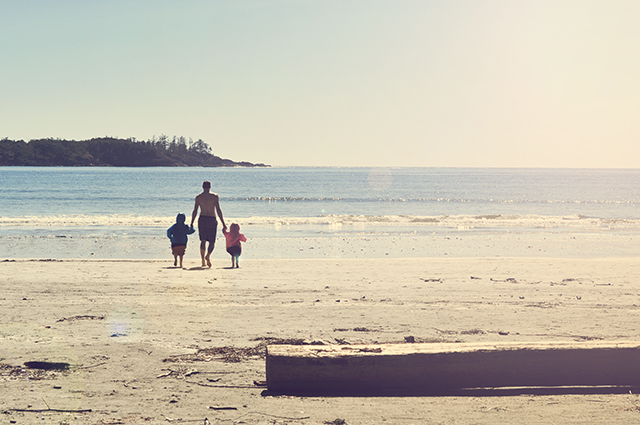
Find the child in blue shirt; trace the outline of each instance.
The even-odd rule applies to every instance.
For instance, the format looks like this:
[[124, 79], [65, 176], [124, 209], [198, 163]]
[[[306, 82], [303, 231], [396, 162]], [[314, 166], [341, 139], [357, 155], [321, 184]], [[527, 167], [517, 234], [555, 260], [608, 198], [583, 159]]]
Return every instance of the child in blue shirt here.
[[179, 213], [176, 218], [176, 223], [167, 230], [167, 236], [171, 241], [172, 252], [174, 256], [174, 266], [177, 266], [178, 256], [180, 261], [180, 268], [183, 268], [183, 256], [184, 256], [188, 239], [187, 235], [195, 233], [195, 229], [185, 224], [186, 217], [184, 213]]

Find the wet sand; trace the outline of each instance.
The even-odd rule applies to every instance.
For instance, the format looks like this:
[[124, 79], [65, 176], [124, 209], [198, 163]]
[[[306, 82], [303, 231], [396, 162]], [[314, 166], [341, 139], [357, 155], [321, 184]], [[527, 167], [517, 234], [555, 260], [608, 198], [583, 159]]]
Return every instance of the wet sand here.
[[[640, 341], [640, 258], [573, 259], [523, 258], [439, 258], [242, 260], [240, 269], [229, 269], [230, 260], [215, 259], [212, 269], [200, 269], [195, 259], [185, 258], [185, 269], [172, 268], [172, 260], [9, 260], [0, 263], [0, 413], [0, 423], [66, 423], [89, 424], [187, 423], [237, 423], [361, 424], [484, 423], [640, 423], [640, 398], [634, 394], [616, 394], [615, 389], [541, 392], [533, 389], [510, 393], [438, 397], [297, 397], [272, 395], [261, 385], [265, 378], [264, 344], [281, 342], [346, 344], [405, 343], [407, 336], [418, 342], [539, 342]], [[23, 364], [34, 361], [69, 364], [68, 368], [30, 369]]]
[[[312, 236], [300, 236], [294, 231], [268, 229], [262, 228], [262, 235], [270, 232], [271, 236], [255, 236], [255, 228], [242, 229], [248, 239], [243, 252], [243, 259], [384, 258], [487, 257], [604, 258], [620, 257], [635, 258], [640, 257], [640, 238], [636, 232], [622, 229], [600, 229], [596, 230], [527, 228], [523, 229], [483, 229], [459, 230], [452, 228], [441, 228], [435, 229], [400, 227], [385, 232], [357, 231], [351, 230], [340, 233], [329, 232]], [[0, 258], [77, 259], [146, 259], [171, 258], [170, 244], [164, 233], [165, 229], [147, 230], [141, 234], [117, 235], [90, 235], [68, 234], [66, 229], [59, 232], [48, 231], [45, 235], [24, 235], [20, 232], [0, 234]], [[198, 239], [194, 235], [189, 240], [186, 258], [195, 259], [198, 255]], [[221, 260], [229, 258], [224, 249], [224, 238], [218, 238], [213, 257]]]

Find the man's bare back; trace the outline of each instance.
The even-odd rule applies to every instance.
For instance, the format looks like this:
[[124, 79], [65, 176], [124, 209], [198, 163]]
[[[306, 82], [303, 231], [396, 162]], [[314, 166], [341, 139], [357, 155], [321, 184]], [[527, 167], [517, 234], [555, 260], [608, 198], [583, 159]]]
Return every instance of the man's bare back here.
[[219, 197], [216, 193], [204, 192], [198, 195], [197, 195], [195, 199], [196, 207], [200, 206], [200, 214], [206, 216], [216, 216], [216, 208], [219, 208]]
[[196, 196], [194, 208], [192, 215], [191, 226], [192, 226], [198, 214], [198, 210], [200, 210], [200, 215], [203, 216], [219, 217], [222, 225], [226, 228], [219, 203], [219, 195], [210, 192], [210, 186], [203, 184], [203, 192]]

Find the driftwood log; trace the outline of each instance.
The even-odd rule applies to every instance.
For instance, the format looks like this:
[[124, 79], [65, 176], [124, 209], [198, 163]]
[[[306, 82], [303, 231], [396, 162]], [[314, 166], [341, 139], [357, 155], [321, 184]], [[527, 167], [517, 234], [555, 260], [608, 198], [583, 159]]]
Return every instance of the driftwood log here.
[[420, 395], [453, 393], [463, 389], [522, 387], [587, 387], [610, 386], [640, 387], [640, 342], [577, 342], [573, 343], [501, 343], [489, 344], [455, 343], [433, 344], [332, 345], [324, 346], [272, 345], [267, 347], [266, 378], [269, 392], [284, 394], [355, 395]]

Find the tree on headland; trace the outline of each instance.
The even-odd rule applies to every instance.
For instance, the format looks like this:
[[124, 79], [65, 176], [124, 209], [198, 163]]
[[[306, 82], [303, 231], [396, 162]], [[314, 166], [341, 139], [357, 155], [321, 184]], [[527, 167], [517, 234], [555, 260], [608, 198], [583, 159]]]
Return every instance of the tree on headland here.
[[149, 166], [190, 166], [219, 167], [242, 166], [249, 167], [258, 166], [263, 167], [268, 165], [234, 161], [213, 155], [211, 147], [200, 139], [195, 142], [182, 136], [174, 137], [170, 140], [165, 134], [145, 141], [138, 141], [134, 138], [123, 139], [110, 137], [96, 138], [82, 141], [64, 140], [56, 138], [38, 139], [29, 141], [4, 139], [0, 140], [0, 166], [119, 166], [126, 167]]
[[200, 139], [199, 138], [196, 142], [192, 142], [189, 147], [189, 150], [192, 152], [202, 154], [204, 155], [211, 154], [211, 150], [210, 146]]

